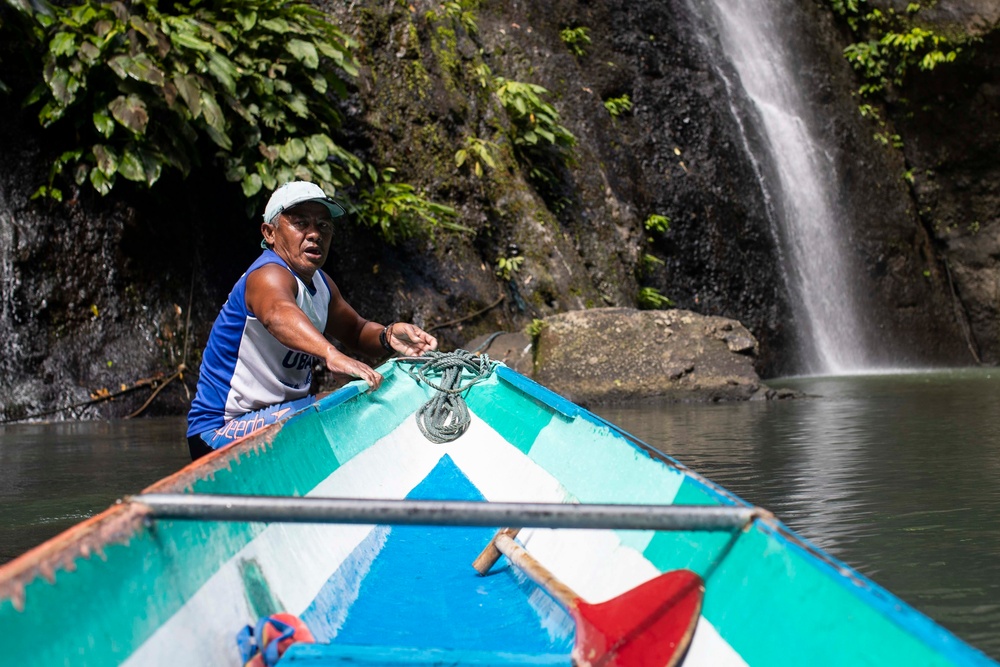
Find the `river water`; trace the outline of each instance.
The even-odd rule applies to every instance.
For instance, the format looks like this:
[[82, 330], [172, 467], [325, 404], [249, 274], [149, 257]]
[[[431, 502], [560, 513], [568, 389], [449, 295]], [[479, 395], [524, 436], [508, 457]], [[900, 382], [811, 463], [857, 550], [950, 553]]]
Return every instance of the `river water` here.
[[[857, 569], [993, 657], [1000, 659], [1000, 436], [1000, 370], [979, 370], [847, 377], [803, 378], [769, 382], [803, 391], [807, 397], [783, 401], [717, 404], [648, 404], [598, 409], [601, 415], [753, 503], [773, 511], [799, 533]], [[0, 426], [0, 563], [77, 522], [105, 508], [117, 498], [137, 491], [188, 463], [183, 419]]]

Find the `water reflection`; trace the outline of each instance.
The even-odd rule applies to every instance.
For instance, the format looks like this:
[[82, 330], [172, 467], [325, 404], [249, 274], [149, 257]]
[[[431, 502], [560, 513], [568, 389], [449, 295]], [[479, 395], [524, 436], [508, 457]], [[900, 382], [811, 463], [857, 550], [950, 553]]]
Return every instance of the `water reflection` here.
[[794, 387], [810, 396], [792, 401], [715, 405], [674, 405], [614, 407], [600, 410], [602, 415], [748, 500], [769, 509], [804, 536], [873, 579], [992, 656], [1000, 659], [1000, 489], [996, 481], [1000, 466], [1000, 375], [995, 371], [952, 371], [916, 374], [794, 379], [771, 384]]
[[[776, 402], [646, 405], [605, 408], [599, 413], [749, 501], [769, 509], [804, 536], [845, 561], [992, 656], [1000, 659], [1000, 488], [995, 481], [1000, 473], [1000, 373], [968, 371], [909, 375], [795, 379], [771, 384], [796, 388], [808, 394], [807, 398]], [[0, 426], [0, 563], [7, 560], [188, 463], [183, 418], [171, 419]]]
[[7, 561], [80, 521], [102, 511], [123, 495], [135, 493], [190, 461], [184, 436], [184, 418], [107, 422], [65, 422], [45, 424], [19, 424], [0, 427], [0, 505], [5, 509], [0, 515], [0, 564]]

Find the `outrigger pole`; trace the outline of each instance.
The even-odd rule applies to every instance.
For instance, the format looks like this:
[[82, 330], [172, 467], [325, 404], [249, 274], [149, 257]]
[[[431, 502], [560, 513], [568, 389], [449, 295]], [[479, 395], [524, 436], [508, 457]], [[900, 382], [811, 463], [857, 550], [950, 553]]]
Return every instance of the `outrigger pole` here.
[[771, 514], [761, 508], [734, 506], [583, 504], [361, 499], [203, 494], [153, 494], [134, 495], [127, 500], [147, 508], [153, 519], [242, 522], [373, 524], [494, 527], [510, 525], [541, 528], [715, 531], [741, 529], [757, 518], [772, 518]]

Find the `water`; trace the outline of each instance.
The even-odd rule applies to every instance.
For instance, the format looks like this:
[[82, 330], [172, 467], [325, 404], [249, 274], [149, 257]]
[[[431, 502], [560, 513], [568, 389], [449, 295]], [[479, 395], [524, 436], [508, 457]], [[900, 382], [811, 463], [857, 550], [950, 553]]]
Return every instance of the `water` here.
[[[797, 379], [770, 383], [800, 389], [810, 397], [786, 401], [719, 404], [648, 404], [600, 409], [602, 415], [751, 502], [771, 510], [802, 535], [849, 564], [995, 658], [1000, 659], [1000, 449], [1000, 372], [992, 370]], [[6, 426], [0, 428], [0, 559], [6, 560], [188, 463], [183, 419]]]
[[771, 510], [800, 534], [852, 566], [994, 658], [1000, 660], [1000, 483], [1000, 370], [796, 379], [770, 383], [807, 392], [811, 397], [788, 401], [733, 404], [637, 406], [600, 409], [600, 414], [750, 502]]
[[75, 524], [106, 509], [122, 496], [137, 493], [147, 486], [191, 462], [184, 434], [187, 422], [182, 418], [107, 422], [65, 422], [46, 424], [19, 424], [0, 426], [0, 545], [0, 563], [7, 561]]
[[[753, 161], [775, 225], [783, 272], [793, 299], [806, 373], [841, 374], [871, 367], [851, 288], [852, 269], [846, 259], [841, 221], [846, 218], [840, 209], [836, 165], [813, 116], [799, 72], [802, 64], [785, 42], [795, 28], [780, 23], [795, 9], [794, 0], [691, 0], [692, 6], [717, 35], [718, 43], [704, 39], [707, 48], [725, 63], [718, 69], [728, 88], [731, 108], [744, 136], [743, 141]], [[760, 135], [762, 142], [753, 141], [748, 134]]]

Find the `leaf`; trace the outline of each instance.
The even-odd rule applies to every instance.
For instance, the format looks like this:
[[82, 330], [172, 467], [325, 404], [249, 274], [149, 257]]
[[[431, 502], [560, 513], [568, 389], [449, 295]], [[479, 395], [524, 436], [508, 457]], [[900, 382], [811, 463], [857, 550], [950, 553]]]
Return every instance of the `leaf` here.
[[246, 197], [251, 197], [257, 194], [262, 189], [263, 185], [260, 175], [256, 174], [247, 174], [242, 180], [241, 184], [243, 192]]
[[311, 167], [313, 173], [318, 176], [325, 181], [333, 180], [332, 171], [329, 164], [325, 162], [313, 163]]
[[329, 151], [327, 142], [330, 139], [324, 135], [312, 135], [307, 138], [305, 143], [308, 153], [308, 157], [311, 162], [318, 163], [325, 161], [329, 155]]
[[267, 159], [269, 163], [273, 163], [278, 157], [279, 151], [277, 146], [270, 146], [260, 143], [258, 146], [259, 152]]
[[110, 177], [115, 173], [118, 167], [118, 159], [112, 148], [99, 144], [95, 144], [92, 148], [92, 152], [96, 160], [96, 168], [105, 175]]
[[138, 155], [130, 149], [126, 149], [121, 158], [117, 171], [125, 178], [132, 181], [141, 182], [145, 180], [145, 170], [142, 162]]
[[117, 121], [136, 134], [143, 134], [149, 119], [145, 103], [141, 98], [134, 94], [127, 97], [123, 96], [116, 97], [107, 107]]
[[467, 159], [467, 152], [465, 149], [461, 149], [456, 152], [455, 157], [457, 167], [461, 167]]
[[67, 106], [73, 100], [68, 90], [68, 82], [70, 75], [68, 71], [60, 69], [53, 74], [47, 81], [50, 89], [56, 101], [63, 106]]
[[100, 48], [90, 41], [86, 40], [82, 42], [78, 52], [83, 60], [90, 64], [97, 60], [101, 53]]
[[289, 165], [297, 165], [305, 156], [307, 151], [305, 143], [301, 139], [293, 138], [283, 145], [279, 147], [279, 156], [283, 162]]
[[236, 90], [236, 85], [235, 80], [239, 75], [238, 71], [234, 64], [227, 58], [216, 51], [212, 51], [208, 56], [207, 61], [207, 66], [208, 70], [213, 76], [230, 94], [234, 94]]
[[117, 75], [123, 79], [128, 76], [139, 81], [163, 87], [165, 78], [163, 73], [146, 53], [140, 53], [133, 58], [123, 55], [119, 55], [109, 59], [108, 64]]
[[56, 56], [67, 55], [73, 52], [75, 47], [76, 39], [74, 33], [58, 32], [53, 37], [49, 44], [49, 50], [52, 55]]
[[314, 90], [318, 93], [322, 95], [326, 94], [328, 87], [328, 83], [326, 77], [320, 73], [310, 78]]
[[202, 114], [201, 99], [201, 87], [198, 80], [194, 75], [175, 75], [172, 79], [173, 84], [175, 85], [181, 97], [186, 103], [191, 114], [192, 118], [197, 118]]
[[143, 169], [146, 183], [148, 187], [152, 187], [155, 182], [160, 178], [162, 171], [162, 162], [155, 154], [147, 150], [140, 149], [139, 154]]
[[285, 46], [286, 50], [309, 69], [314, 69], [319, 66], [319, 58], [315, 45], [313, 43], [298, 39], [290, 39]]
[[215, 50], [212, 44], [199, 38], [190, 32], [180, 30], [170, 33], [170, 38], [175, 47], [190, 49], [201, 52], [209, 52]]
[[114, 129], [114, 122], [112, 118], [101, 112], [95, 112], [92, 117], [94, 125], [99, 133], [106, 138], [110, 137]]
[[201, 90], [200, 100], [204, 118], [208, 125], [221, 134], [225, 133], [225, 120], [222, 110], [215, 97], [210, 91]]
[[259, 21], [260, 26], [267, 30], [279, 34], [284, 34], [290, 31], [290, 26], [287, 21], [279, 17], [277, 18], [268, 19]]
[[23, 102], [23, 106], [26, 107], [30, 106], [41, 100], [48, 88], [44, 82], [39, 82], [29, 94]]
[[288, 107], [297, 115], [302, 118], [310, 118], [311, 115], [309, 111], [306, 97], [300, 93], [284, 100]]
[[115, 26], [113, 22], [105, 19], [103, 19], [96, 22], [93, 29], [95, 34], [98, 38], [105, 39]]
[[97, 169], [92, 169], [89, 175], [89, 179], [93, 187], [103, 196], [107, 195], [112, 189], [115, 180], [115, 176], [113, 173], [110, 177]]
[[229, 152], [232, 148], [232, 142], [228, 135], [223, 131], [211, 126], [209, 126], [204, 129], [214, 143], [224, 150]]
[[88, 173], [90, 170], [89, 166], [85, 163], [80, 162], [76, 167], [74, 171], [74, 182], [78, 185], [83, 185], [87, 178]]
[[130, 58], [125, 55], [118, 55], [111, 58], [106, 62], [108, 66], [120, 79], [124, 79], [128, 76], [126, 66]]
[[250, 11], [244, 12], [237, 10], [235, 13], [237, 20], [244, 31], [251, 31], [257, 22], [257, 12], [252, 10]]
[[276, 179], [273, 173], [267, 163], [259, 162], [255, 165], [263, 184], [268, 190], [273, 190], [276, 185]]

